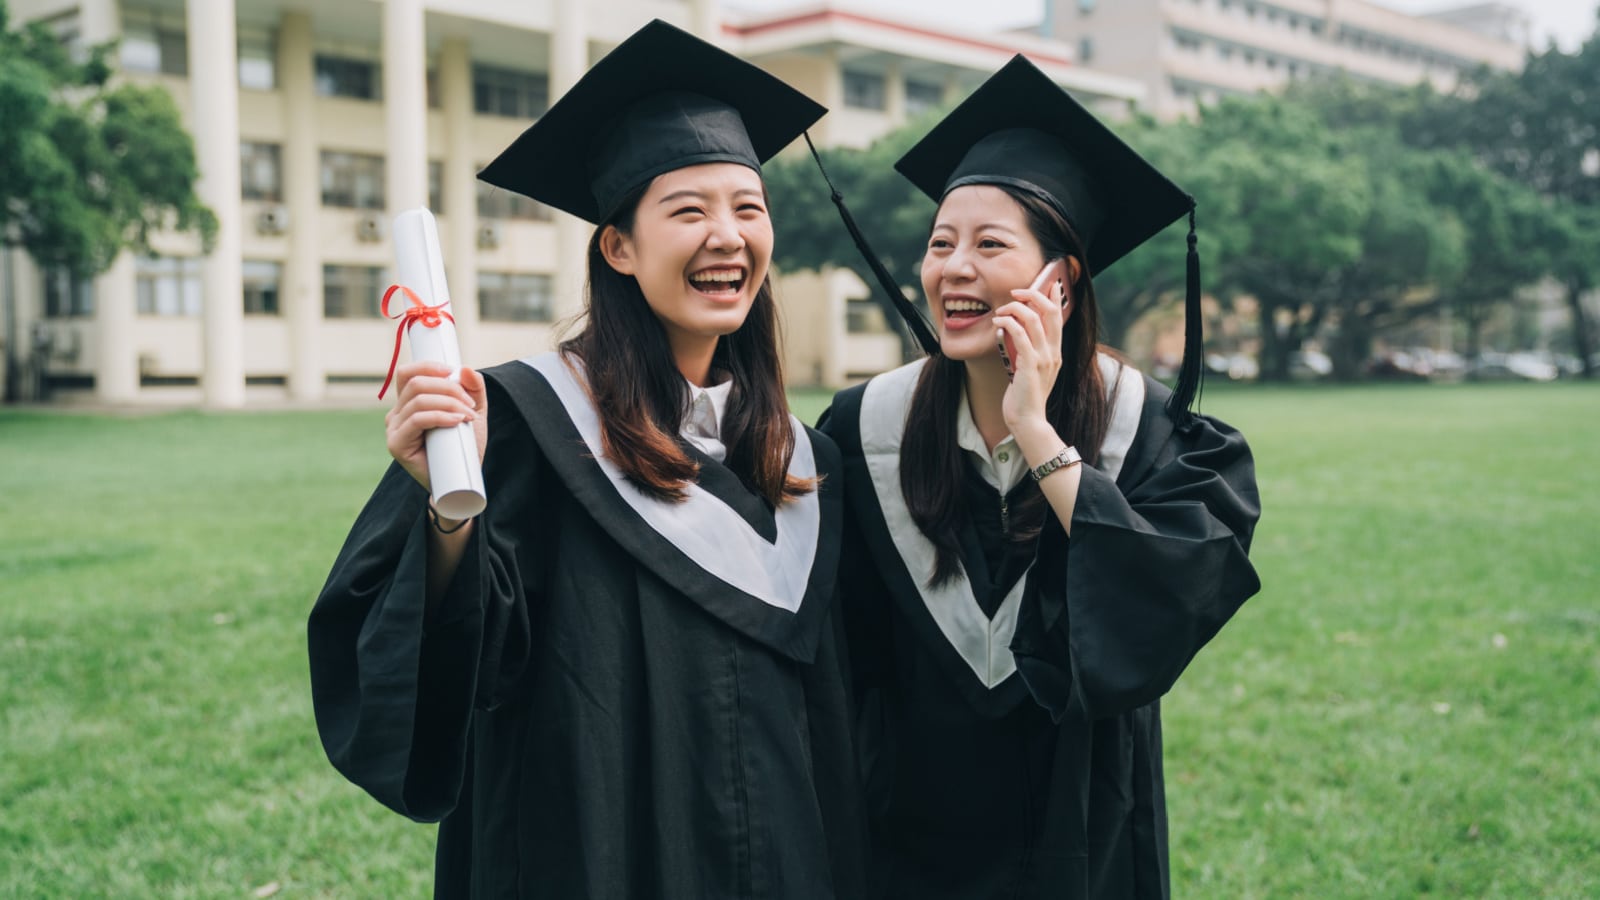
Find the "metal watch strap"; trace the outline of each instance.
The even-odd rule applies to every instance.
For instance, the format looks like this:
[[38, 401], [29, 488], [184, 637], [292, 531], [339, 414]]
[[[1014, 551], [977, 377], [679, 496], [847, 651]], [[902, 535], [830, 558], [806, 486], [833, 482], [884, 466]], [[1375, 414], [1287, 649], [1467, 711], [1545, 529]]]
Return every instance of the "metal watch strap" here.
[[1059, 469], [1070, 467], [1081, 463], [1081, 456], [1073, 446], [1066, 446], [1052, 458], [1030, 471], [1035, 481], [1040, 481]]

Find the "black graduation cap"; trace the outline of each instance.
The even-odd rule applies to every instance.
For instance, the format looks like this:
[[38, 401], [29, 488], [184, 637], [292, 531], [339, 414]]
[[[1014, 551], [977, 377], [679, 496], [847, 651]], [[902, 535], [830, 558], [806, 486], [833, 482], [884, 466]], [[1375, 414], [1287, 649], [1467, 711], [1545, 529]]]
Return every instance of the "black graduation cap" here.
[[1194, 228], [1194, 199], [1146, 161], [1032, 63], [1018, 54], [947, 116], [897, 162], [895, 168], [937, 203], [951, 190], [969, 184], [1007, 185], [1035, 195], [1054, 206], [1071, 224], [1085, 247], [1090, 275], [1097, 274], [1187, 213], [1189, 217], [1185, 348], [1183, 364], [1168, 410], [1176, 422], [1184, 423], [1201, 376], [1202, 334], [1198, 256]]
[[767, 72], [661, 20], [654, 20], [633, 34], [593, 66], [572, 88], [477, 176], [486, 183], [525, 195], [599, 225], [607, 219], [627, 195], [664, 172], [702, 163], [735, 162], [756, 169], [824, 115], [825, 108]]

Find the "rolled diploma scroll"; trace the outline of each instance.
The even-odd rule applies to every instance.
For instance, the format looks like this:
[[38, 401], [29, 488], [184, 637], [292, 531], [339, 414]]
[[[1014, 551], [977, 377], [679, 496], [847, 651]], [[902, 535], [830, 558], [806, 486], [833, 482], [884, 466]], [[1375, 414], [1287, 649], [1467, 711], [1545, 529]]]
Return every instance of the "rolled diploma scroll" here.
[[[473, 425], [467, 422], [452, 427], [429, 430], [425, 437], [428, 469], [434, 507], [444, 517], [459, 520], [481, 514], [487, 503]], [[396, 256], [396, 282], [414, 291], [426, 306], [439, 306], [450, 301], [435, 217], [425, 208], [416, 208], [396, 215], [393, 226], [393, 240]], [[415, 320], [407, 330], [412, 361], [439, 361], [451, 369], [450, 380], [458, 381], [462, 364], [456, 332], [452, 321], [441, 317], [438, 326], [429, 328]]]

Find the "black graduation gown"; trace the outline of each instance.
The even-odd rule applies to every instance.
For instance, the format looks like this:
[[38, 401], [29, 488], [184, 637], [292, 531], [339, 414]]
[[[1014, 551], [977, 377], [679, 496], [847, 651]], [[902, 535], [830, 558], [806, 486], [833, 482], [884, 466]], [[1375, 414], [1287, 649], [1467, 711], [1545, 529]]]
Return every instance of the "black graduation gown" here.
[[484, 469], [488, 500], [445, 598], [425, 609], [426, 493], [397, 465], [392, 465], [356, 522], [310, 615], [309, 644], [314, 710], [325, 750], [337, 769], [388, 807], [418, 821], [439, 821], [435, 894], [442, 897], [659, 898], [855, 898], [862, 894], [864, 844], [838, 617], [832, 614], [841, 510], [838, 450], [821, 434], [799, 430], [792, 473], [824, 475], [819, 492], [775, 512], [728, 469], [697, 451], [702, 473], [686, 504], [652, 502], [587, 449], [598, 445], [594, 413], [579, 382], [551, 354], [487, 369], [491, 424]]
[[[846, 473], [847, 535], [840, 576], [859, 719], [858, 738], [873, 845], [874, 893], [891, 898], [1163, 898], [1169, 895], [1159, 701], [1194, 655], [1260, 584], [1246, 555], [1259, 508], [1250, 451], [1237, 431], [1206, 417], [1179, 433], [1164, 413], [1166, 388], [1104, 357], [1100, 363], [1114, 392], [1114, 410], [1100, 468], [1084, 468], [1070, 539], [1048, 511], [1037, 541], [1015, 545], [978, 530], [999, 528], [999, 494], [985, 483], [967, 493], [990, 503], [971, 507], [961, 536], [962, 576], [942, 589], [929, 588], [933, 547], [911, 523], [899, 490], [899, 448], [919, 362], [838, 394], [820, 426], [840, 445]], [[1010, 501], [1035, 488], [1024, 481]]]

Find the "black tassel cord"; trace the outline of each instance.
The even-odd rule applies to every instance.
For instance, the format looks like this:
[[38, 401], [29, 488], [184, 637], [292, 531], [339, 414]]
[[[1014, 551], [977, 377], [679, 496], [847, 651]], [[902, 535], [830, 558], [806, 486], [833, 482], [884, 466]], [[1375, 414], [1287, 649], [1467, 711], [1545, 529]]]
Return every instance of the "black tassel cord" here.
[[1194, 209], [1189, 210], [1189, 228], [1187, 239], [1185, 314], [1185, 345], [1178, 378], [1166, 407], [1168, 415], [1178, 426], [1183, 427], [1192, 423], [1193, 415], [1190, 409], [1203, 387], [1203, 321], [1201, 303], [1201, 280]]
[[831, 192], [831, 200], [835, 205], [854, 244], [865, 260], [877, 280], [889, 297], [907, 327], [925, 354], [934, 355], [940, 346], [930, 326], [915, 306], [905, 295], [881, 261], [873, 251], [848, 210], [842, 195], [833, 184], [808, 133], [804, 137], [813, 157]]

